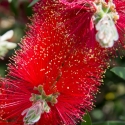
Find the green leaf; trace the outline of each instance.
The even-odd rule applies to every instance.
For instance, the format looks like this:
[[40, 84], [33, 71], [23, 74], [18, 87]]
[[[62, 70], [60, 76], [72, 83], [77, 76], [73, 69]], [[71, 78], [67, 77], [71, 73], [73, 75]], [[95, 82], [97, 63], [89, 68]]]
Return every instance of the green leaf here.
[[18, 0], [11, 0], [10, 5], [10, 7], [13, 12], [17, 17], [18, 15], [18, 9], [19, 5]]
[[40, 0], [34, 0], [27, 6], [30, 7], [31, 7], [39, 1]]
[[93, 123], [93, 125], [125, 125], [125, 122], [115, 121], [106, 121], [108, 122], [103, 122]]
[[115, 67], [110, 70], [121, 78], [125, 80], [125, 67]]
[[86, 112], [86, 113], [83, 117], [84, 122], [81, 122], [81, 125], [92, 125], [91, 120], [91, 119], [88, 112]]

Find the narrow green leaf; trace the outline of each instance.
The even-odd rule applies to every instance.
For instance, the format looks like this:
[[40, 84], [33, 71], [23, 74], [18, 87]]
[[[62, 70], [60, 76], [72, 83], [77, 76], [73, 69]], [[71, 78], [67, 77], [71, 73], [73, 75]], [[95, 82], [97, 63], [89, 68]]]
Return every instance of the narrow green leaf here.
[[5, 70], [6, 70], [6, 66], [4, 61], [1, 63], [0, 61], [0, 76], [4, 77], [6, 73]]
[[10, 7], [13, 12], [17, 17], [18, 15], [18, 13], [19, 1], [15, 0], [11, 0], [10, 3]]
[[88, 112], [85, 113], [87, 114], [83, 116], [83, 120], [86, 122], [81, 122], [81, 125], [92, 125], [91, 119]]
[[30, 7], [31, 7], [39, 1], [40, 0], [34, 0], [27, 6]]
[[115, 67], [110, 70], [121, 78], [125, 80], [125, 67]]
[[106, 121], [108, 122], [103, 122], [93, 123], [93, 125], [125, 125], [125, 122], [115, 121]]

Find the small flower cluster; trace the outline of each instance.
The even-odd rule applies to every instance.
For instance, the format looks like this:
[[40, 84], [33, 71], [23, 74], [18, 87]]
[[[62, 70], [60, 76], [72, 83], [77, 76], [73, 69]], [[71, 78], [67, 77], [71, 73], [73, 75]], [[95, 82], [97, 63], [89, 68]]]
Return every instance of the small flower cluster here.
[[98, 0], [93, 3], [95, 6], [96, 11], [93, 17], [93, 19], [95, 22], [95, 27], [97, 32], [96, 35], [96, 40], [101, 46], [106, 48], [111, 47], [114, 45], [114, 41], [117, 41], [119, 37], [116, 26], [115, 25], [115, 24], [119, 18], [119, 16], [115, 8], [116, 8], [114, 2], [113, 4], [112, 0], [110, 0], [107, 4], [105, 1], [101, 0]]
[[9, 50], [16, 48], [17, 44], [16, 43], [8, 42], [7, 40], [11, 38], [13, 35], [13, 30], [9, 30], [11, 31], [8, 31], [4, 34], [1, 36], [0, 37], [0, 58], [2, 58], [6, 55]]
[[[124, 15], [125, 7], [125, 1], [123, 0], [117, 1], [119, 0], [74, 0], [76, 1], [72, 0], [70, 2], [66, 0], [59, 0], [60, 2], [61, 3], [65, 5], [66, 14], [67, 12], [69, 15], [69, 22], [72, 23], [71, 30], [74, 34], [78, 35], [78, 32], [80, 36], [81, 34], [82, 40], [83, 42], [88, 44], [91, 45], [96, 41], [104, 48], [108, 48], [113, 47], [115, 42], [117, 41], [115, 48], [119, 48], [119, 46], [124, 46], [124, 39], [123, 35], [125, 32], [125, 23], [124, 25], [125, 19], [125, 13]], [[68, 23], [67, 21], [66, 25]], [[94, 38], [93, 36], [94, 34]]]
[[57, 103], [57, 99], [56, 98], [58, 97], [59, 93], [49, 94], [51, 95], [46, 95], [45, 91], [44, 90], [42, 85], [39, 85], [38, 88], [34, 88], [42, 95], [34, 94], [32, 94], [32, 97], [30, 99], [31, 102], [32, 100], [33, 104], [30, 108], [26, 109], [22, 112], [22, 115], [26, 114], [26, 115], [23, 120], [25, 124], [33, 124], [37, 122], [38, 122], [41, 117], [41, 113], [42, 115], [44, 112], [48, 113], [50, 112], [50, 108], [47, 102], [50, 102], [52, 106]]

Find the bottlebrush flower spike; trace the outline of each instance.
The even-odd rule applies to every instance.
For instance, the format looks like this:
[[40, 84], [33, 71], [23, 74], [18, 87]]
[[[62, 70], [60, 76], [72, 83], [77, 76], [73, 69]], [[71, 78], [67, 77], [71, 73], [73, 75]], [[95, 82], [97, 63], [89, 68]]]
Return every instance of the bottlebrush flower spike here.
[[82, 37], [82, 41], [90, 46], [91, 46], [96, 43], [94, 42], [96, 41], [104, 48], [114, 47], [113, 46], [114, 44], [117, 40], [116, 46], [118, 49], [118, 45], [124, 46], [124, 42], [125, 38], [124, 39], [125, 27], [125, 23], [124, 25], [125, 19], [125, 13], [124, 15], [125, 7], [125, 1], [123, 0], [117, 1], [119, 0], [71, 0], [70, 2], [67, 0], [58, 0], [66, 6], [66, 10], [68, 14], [69, 12], [69, 23], [67, 22], [68, 24], [72, 24], [71, 27], [72, 34], [81, 35]]
[[[0, 83], [0, 96], [1, 118], [3, 120], [8, 121], [8, 125], [12, 124], [21, 125], [32, 125], [36, 123], [38, 125], [65, 125], [75, 125], [81, 121], [83, 115], [85, 114], [86, 110], [90, 111], [93, 107], [94, 97], [98, 91], [98, 87], [102, 84], [102, 74], [104, 73], [104, 69], [107, 65], [106, 60], [106, 55], [104, 51], [99, 49], [93, 49], [75, 47], [77, 40], [70, 36], [69, 35], [67, 29], [63, 23], [60, 13], [57, 13], [57, 3], [51, 0], [51, 2], [47, 2], [41, 1], [35, 6], [35, 14], [32, 20], [32, 24], [28, 25], [30, 30], [27, 33], [26, 37], [24, 37], [22, 41], [21, 48], [12, 59], [12, 63], [9, 64], [9, 72], [6, 79], [3, 79]], [[58, 9], [62, 9], [61, 5]]]

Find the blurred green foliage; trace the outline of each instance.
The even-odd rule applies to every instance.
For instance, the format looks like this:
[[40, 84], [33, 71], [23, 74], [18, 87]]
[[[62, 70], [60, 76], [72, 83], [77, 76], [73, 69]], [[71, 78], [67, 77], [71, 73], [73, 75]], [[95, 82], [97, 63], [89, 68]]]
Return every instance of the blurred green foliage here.
[[105, 122], [93, 123], [93, 125], [125, 125], [125, 122], [113, 121], [109, 121]]
[[[96, 108], [91, 112], [91, 115], [93, 122], [104, 121], [112, 120], [125, 121], [125, 105], [124, 107], [125, 101], [125, 80], [121, 78], [117, 75], [114, 73], [110, 71], [113, 67], [111, 67], [106, 71], [104, 81], [104, 85], [101, 86], [100, 92], [97, 96], [96, 100], [97, 100], [95, 104], [96, 104]], [[115, 65], [119, 66], [123, 66], [124, 68], [125, 62], [125, 58], [122, 59], [118, 58], [114, 60], [113, 59], [111, 63], [115, 63]], [[102, 123], [101, 125], [103, 125]], [[121, 123], [120, 125], [122, 125]]]

